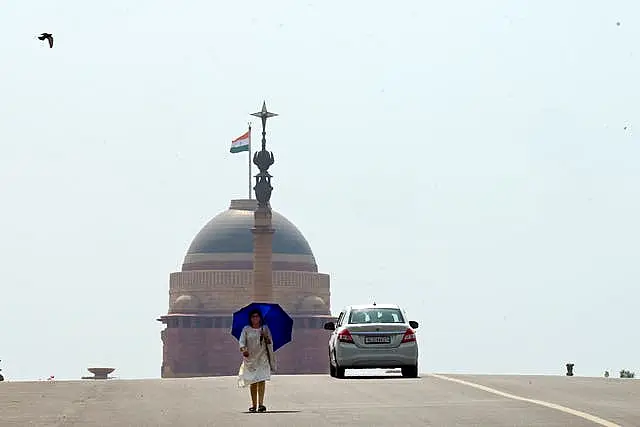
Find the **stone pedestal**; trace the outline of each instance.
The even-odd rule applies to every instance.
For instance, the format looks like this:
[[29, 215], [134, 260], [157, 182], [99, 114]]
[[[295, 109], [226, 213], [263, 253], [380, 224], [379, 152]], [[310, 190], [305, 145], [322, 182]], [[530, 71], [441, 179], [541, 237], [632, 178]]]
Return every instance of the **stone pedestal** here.
[[[222, 316], [216, 323], [214, 328], [185, 328], [171, 327], [162, 331], [163, 351], [163, 363], [160, 374], [164, 378], [179, 378], [217, 376], [236, 376], [243, 358], [238, 350], [238, 342], [229, 332], [231, 325], [231, 313], [222, 322]], [[329, 369], [328, 344], [331, 332], [323, 329], [325, 321], [336, 321], [333, 317], [326, 315], [310, 315], [298, 316], [294, 315], [293, 340], [280, 349], [275, 353], [278, 363], [277, 374], [289, 375], [298, 374], [327, 374]]]
[[[182, 378], [216, 376], [236, 376], [242, 360], [237, 340], [230, 333], [230, 321], [229, 326], [224, 328], [220, 327], [212, 328], [167, 328], [162, 333], [162, 338], [164, 345], [163, 364], [161, 370], [161, 378]], [[227, 319], [231, 320], [231, 314]]]
[[115, 368], [88, 368], [88, 371], [95, 375], [92, 377], [82, 377], [82, 379], [109, 379], [108, 375], [114, 371], [115, 371]]
[[272, 270], [272, 242], [274, 230], [272, 226], [272, 216], [270, 207], [259, 207], [254, 211], [254, 226], [252, 230], [254, 238], [253, 269], [253, 301], [258, 302], [273, 302]]
[[328, 316], [293, 316], [294, 320], [293, 337], [292, 341], [280, 349], [275, 353], [278, 367], [277, 374], [287, 375], [304, 374], [308, 375], [315, 374], [329, 374], [329, 367], [328, 344], [331, 333], [323, 328], [325, 322], [330, 321], [335, 321], [335, 318]]

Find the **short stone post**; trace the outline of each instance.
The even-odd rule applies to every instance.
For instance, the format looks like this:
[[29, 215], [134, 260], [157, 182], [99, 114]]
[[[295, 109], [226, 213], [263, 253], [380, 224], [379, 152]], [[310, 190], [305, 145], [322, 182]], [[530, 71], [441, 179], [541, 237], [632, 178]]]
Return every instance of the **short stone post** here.
[[566, 366], [567, 371], [566, 376], [571, 376], [575, 375], [573, 373], [574, 364], [572, 363], [567, 363]]

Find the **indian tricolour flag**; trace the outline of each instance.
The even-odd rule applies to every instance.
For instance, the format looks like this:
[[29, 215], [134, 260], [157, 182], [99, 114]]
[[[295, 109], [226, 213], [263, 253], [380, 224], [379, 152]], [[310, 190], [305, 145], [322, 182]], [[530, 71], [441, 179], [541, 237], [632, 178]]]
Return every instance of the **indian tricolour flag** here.
[[232, 141], [230, 151], [232, 153], [237, 153], [247, 151], [249, 152], [251, 139], [250, 135], [250, 131], [247, 131], [246, 133], [237, 138]]

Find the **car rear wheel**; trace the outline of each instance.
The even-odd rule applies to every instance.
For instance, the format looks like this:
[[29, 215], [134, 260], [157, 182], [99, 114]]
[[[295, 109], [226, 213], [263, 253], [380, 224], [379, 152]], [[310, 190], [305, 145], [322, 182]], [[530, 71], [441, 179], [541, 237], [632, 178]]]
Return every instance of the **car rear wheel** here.
[[417, 378], [418, 376], [418, 366], [417, 365], [413, 366], [401, 367], [402, 375], [403, 377], [410, 378]]
[[339, 367], [335, 353], [333, 353], [333, 359], [335, 363], [335, 366], [331, 364], [331, 360], [330, 363], [330, 375], [332, 372], [335, 374], [330, 376], [334, 377], [341, 379], [345, 379], [345, 368], [343, 368]]

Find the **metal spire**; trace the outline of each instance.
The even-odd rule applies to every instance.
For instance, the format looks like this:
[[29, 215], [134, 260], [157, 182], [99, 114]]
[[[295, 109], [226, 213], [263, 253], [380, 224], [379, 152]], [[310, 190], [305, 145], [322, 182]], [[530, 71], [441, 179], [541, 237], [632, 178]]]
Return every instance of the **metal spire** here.
[[253, 116], [261, 118], [262, 124], [262, 150], [266, 150], [266, 119], [273, 117], [278, 116], [278, 114], [270, 112], [267, 109], [265, 100], [263, 104], [261, 111], [250, 114]]

